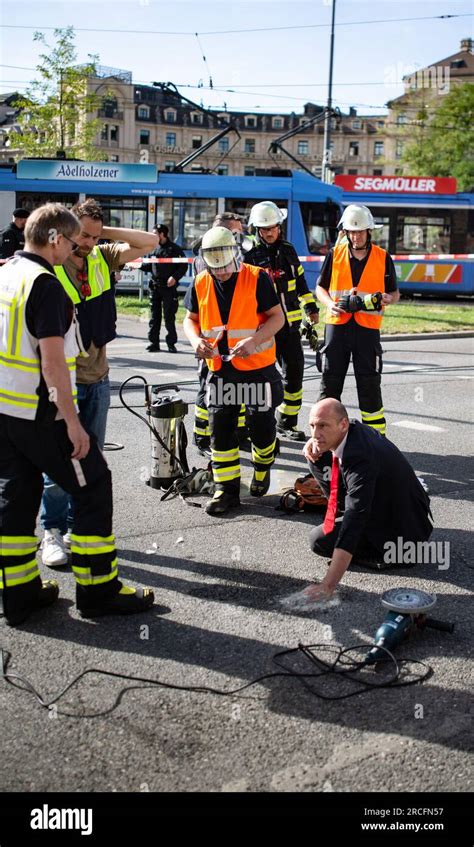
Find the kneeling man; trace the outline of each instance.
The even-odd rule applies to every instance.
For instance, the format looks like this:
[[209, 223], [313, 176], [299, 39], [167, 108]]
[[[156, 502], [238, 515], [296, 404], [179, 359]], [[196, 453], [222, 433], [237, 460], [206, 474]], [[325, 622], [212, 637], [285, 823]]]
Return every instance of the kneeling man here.
[[[433, 524], [428, 496], [407, 460], [394, 444], [369, 427], [356, 421], [349, 421], [346, 409], [338, 400], [329, 398], [317, 402], [310, 411], [311, 436], [303, 450], [311, 471], [329, 498], [324, 523], [313, 530], [310, 537], [311, 549], [317, 554], [331, 559], [326, 576], [320, 584], [311, 586], [305, 592], [310, 600], [322, 600], [331, 596], [351, 562], [375, 566], [378, 561], [387, 564], [404, 564], [393, 560], [393, 549], [400, 550], [407, 541], [416, 543], [427, 541], [431, 535]], [[342, 512], [342, 519], [335, 520], [338, 512]]]

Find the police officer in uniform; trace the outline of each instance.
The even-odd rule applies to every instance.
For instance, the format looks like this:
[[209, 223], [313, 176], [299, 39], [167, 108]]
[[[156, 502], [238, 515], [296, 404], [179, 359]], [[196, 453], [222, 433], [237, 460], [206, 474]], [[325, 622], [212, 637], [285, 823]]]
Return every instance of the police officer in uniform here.
[[285, 324], [276, 337], [277, 358], [282, 370], [284, 393], [283, 401], [277, 410], [277, 432], [293, 440], [302, 441], [306, 439], [305, 433], [297, 429], [297, 421], [302, 402], [302, 390], [304, 367], [304, 354], [299, 330], [302, 318], [301, 305], [310, 322], [316, 324], [319, 319], [319, 311], [313, 296], [309, 291], [298, 256], [292, 244], [282, 238], [281, 226], [286, 217], [286, 210], [281, 210], [271, 201], [263, 201], [252, 207], [248, 223], [256, 228], [255, 246], [244, 254], [246, 263], [264, 268], [271, 278], [285, 314]]
[[276, 354], [274, 337], [283, 324], [283, 314], [273, 287], [267, 275], [258, 268], [241, 263], [239, 249], [231, 232], [223, 227], [214, 227], [203, 235], [201, 253], [207, 269], [199, 273], [185, 297], [187, 313], [183, 326], [198, 358], [205, 359], [209, 370], [207, 402], [211, 435], [211, 459], [216, 492], [205, 508], [209, 515], [223, 514], [240, 503], [240, 455], [236, 429], [242, 403], [246, 406], [254, 469], [250, 490], [252, 496], [263, 496], [270, 486], [270, 469], [275, 457], [276, 437], [274, 409], [282, 398], [281, 380], [275, 366]]
[[25, 225], [30, 213], [29, 211], [23, 208], [16, 208], [13, 213], [13, 219], [9, 226], [2, 232], [0, 247], [0, 259], [6, 259], [14, 255], [17, 250], [23, 249], [24, 245], [24, 231]]
[[73, 305], [54, 273], [54, 266], [63, 264], [72, 252], [80, 229], [78, 219], [61, 204], [51, 203], [37, 209], [30, 215], [25, 230], [26, 247], [0, 269], [0, 585], [5, 619], [9, 625], [20, 625], [35, 611], [54, 602], [60, 592], [55, 580], [42, 581], [36, 559], [37, 543], [35, 528], [43, 487], [42, 472], [46, 473], [73, 497], [72, 567], [76, 582], [76, 602], [82, 617], [141, 612], [150, 608], [155, 600], [151, 589], [133, 588], [122, 584], [118, 579], [117, 556], [112, 528], [112, 491], [111, 474], [94, 438], [90, 437], [79, 421], [75, 399], [75, 363], [78, 350]]
[[371, 242], [371, 231], [378, 228], [369, 209], [360, 204], [351, 204], [346, 207], [339, 223], [344, 235], [328, 254], [322, 267], [316, 290], [318, 300], [327, 307], [324, 345], [320, 352], [320, 366], [322, 373], [319, 399], [332, 398], [340, 400], [349, 363], [352, 357], [362, 421], [383, 435], [387, 432], [381, 390], [382, 354], [379, 331], [382, 322], [384, 306], [399, 300], [395, 267], [389, 253]]
[[[175, 319], [179, 304], [177, 290], [178, 281], [185, 275], [188, 265], [184, 262], [175, 264], [159, 263], [143, 264], [142, 269], [146, 272], [151, 271], [152, 277], [149, 287], [150, 319], [148, 337], [150, 343], [146, 349], [150, 352], [160, 352], [160, 333], [163, 314], [166, 330], [166, 342], [169, 352], [176, 353], [177, 337]], [[153, 227], [160, 243], [150, 257], [162, 259], [167, 258], [184, 258], [185, 254], [181, 247], [172, 241], [169, 237], [169, 229], [165, 224]]]

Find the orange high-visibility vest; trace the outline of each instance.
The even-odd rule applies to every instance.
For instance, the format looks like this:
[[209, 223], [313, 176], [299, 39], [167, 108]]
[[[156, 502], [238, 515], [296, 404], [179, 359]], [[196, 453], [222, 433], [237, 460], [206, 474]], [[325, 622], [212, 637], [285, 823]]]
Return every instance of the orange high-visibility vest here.
[[[367, 262], [356, 290], [358, 295], [362, 297], [367, 294], [378, 292], [385, 293], [385, 277], [386, 251], [372, 243]], [[353, 288], [352, 277], [349, 256], [349, 248], [347, 244], [341, 244], [334, 248], [333, 255], [332, 274], [329, 289], [330, 295], [335, 302], [342, 296], [350, 293]], [[383, 316], [383, 306], [380, 311], [372, 312], [361, 311], [353, 313], [345, 313], [337, 317], [327, 314], [326, 323], [335, 324], [345, 324], [353, 317], [362, 326], [373, 329], [380, 329]]]
[[[229, 350], [240, 340], [254, 335], [256, 330], [267, 321], [267, 316], [257, 313], [257, 281], [262, 269], [242, 263], [237, 279], [227, 325], [224, 327], [218, 304], [212, 276], [205, 270], [196, 277], [195, 287], [199, 308], [199, 319], [202, 337], [216, 341], [227, 331]], [[276, 360], [276, 347], [274, 338], [257, 346], [257, 351], [252, 355], [245, 358], [237, 357], [230, 360], [235, 369], [244, 371], [255, 370], [274, 364]], [[222, 366], [222, 358], [218, 355], [205, 361], [211, 371], [218, 371]]]

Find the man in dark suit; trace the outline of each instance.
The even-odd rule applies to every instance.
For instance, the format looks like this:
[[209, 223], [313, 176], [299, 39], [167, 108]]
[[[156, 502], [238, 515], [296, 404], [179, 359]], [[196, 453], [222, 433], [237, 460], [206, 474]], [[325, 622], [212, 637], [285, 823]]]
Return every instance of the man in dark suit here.
[[[308, 587], [305, 592], [311, 601], [324, 600], [331, 596], [351, 562], [372, 565], [391, 558], [386, 556], [387, 549], [402, 549], [404, 542], [423, 542], [429, 539], [433, 526], [428, 496], [407, 460], [393, 443], [369, 427], [356, 421], [349, 421], [346, 409], [338, 400], [328, 398], [320, 401], [311, 409], [309, 422], [312, 435], [303, 450], [311, 471], [329, 497], [328, 507], [323, 524], [312, 531], [310, 538], [311, 549], [317, 554], [331, 559], [327, 574], [320, 584]], [[336, 511], [343, 511], [342, 520], [336, 521]]]

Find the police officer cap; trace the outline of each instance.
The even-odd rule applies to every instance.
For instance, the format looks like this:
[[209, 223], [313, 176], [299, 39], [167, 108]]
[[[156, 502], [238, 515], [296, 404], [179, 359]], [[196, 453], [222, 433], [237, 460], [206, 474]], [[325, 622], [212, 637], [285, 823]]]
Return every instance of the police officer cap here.
[[24, 208], [18, 207], [20, 208], [16, 208], [13, 212], [13, 217], [16, 218], [25, 219], [29, 217], [30, 213], [30, 211]]

